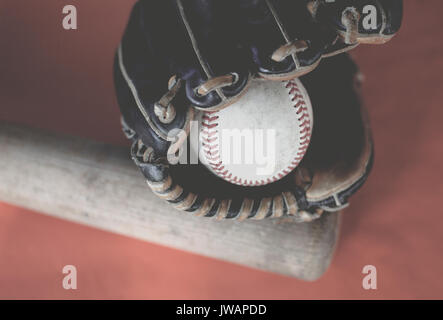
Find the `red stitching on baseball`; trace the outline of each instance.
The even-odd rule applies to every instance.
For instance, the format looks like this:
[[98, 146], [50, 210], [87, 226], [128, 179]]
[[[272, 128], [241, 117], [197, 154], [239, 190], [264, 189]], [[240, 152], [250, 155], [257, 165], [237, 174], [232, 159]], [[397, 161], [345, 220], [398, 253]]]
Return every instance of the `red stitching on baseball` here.
[[[299, 100], [295, 105], [297, 108], [303, 106], [305, 106], [305, 102], [303, 100]], [[304, 107], [303, 109], [305, 109]]]
[[304, 140], [305, 140], [305, 139], [310, 141], [310, 137], [311, 139], [310, 134], [311, 133], [307, 133], [299, 139]]
[[294, 96], [295, 97], [290, 100], [293, 102], [297, 99], [302, 99], [303, 98], [302, 95], [298, 94]]
[[215, 151], [208, 149], [206, 148], [208, 147], [204, 147], [203, 149], [205, 154], [212, 156], [214, 156], [218, 155], [219, 151], [218, 153], [218, 150], [213, 150]]
[[219, 124], [213, 124], [203, 123], [202, 125], [207, 128], [210, 129], [211, 129], [217, 126]]
[[205, 130], [203, 130], [202, 133], [208, 135], [208, 137], [210, 137], [215, 135], [219, 132], [217, 130], [215, 131], [209, 132]]
[[217, 116], [211, 117], [205, 115], [204, 114], [203, 119], [211, 122], [216, 120], [220, 117]]
[[218, 148], [218, 144], [213, 144], [215, 145], [209, 144], [203, 146], [205, 147], [205, 148], [210, 151], [214, 150], [214, 149]]
[[202, 138], [203, 142], [210, 144], [214, 142], [216, 139], [216, 137], [212, 138], [208, 138], [210, 139], [204, 138]]

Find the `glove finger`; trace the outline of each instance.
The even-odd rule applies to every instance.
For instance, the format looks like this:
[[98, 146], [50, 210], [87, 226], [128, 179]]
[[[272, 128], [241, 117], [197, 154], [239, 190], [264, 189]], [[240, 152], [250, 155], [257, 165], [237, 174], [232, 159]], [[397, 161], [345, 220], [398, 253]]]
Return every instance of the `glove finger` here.
[[208, 111], [220, 109], [227, 106], [237, 99], [246, 89], [250, 77], [248, 57], [242, 48], [238, 48], [233, 25], [227, 19], [231, 11], [230, 6], [221, 1], [207, 0], [175, 0], [180, 19], [186, 31], [185, 41], [191, 42], [193, 57], [188, 59], [188, 74], [182, 74], [186, 81], [186, 93], [189, 100], [196, 108]]
[[314, 18], [319, 22], [328, 25], [336, 31], [345, 44], [351, 45], [360, 43], [373, 44], [379, 44], [387, 42], [397, 33], [401, 26], [403, 10], [403, 0], [387, 0], [383, 1], [377, 0], [337, 0], [332, 2], [321, 0], [314, 0], [309, 2], [308, 6]]
[[[143, 144], [153, 149], [151, 153], [145, 148], [138, 153], [148, 159], [165, 157], [170, 146], [170, 139], [169, 134], [172, 130], [185, 128], [190, 120], [190, 114], [184, 103], [185, 99], [184, 91], [175, 90], [170, 97], [174, 99], [165, 103], [165, 118], [158, 114], [156, 106], [164, 100], [165, 95], [168, 91], [168, 82], [172, 75], [169, 56], [164, 53], [173, 50], [172, 44], [155, 34], [150, 23], [154, 25], [160, 22], [147, 14], [152, 12], [145, 7], [146, 2], [139, 2], [133, 8], [128, 25], [126, 29], [121, 43], [117, 51], [114, 67], [114, 75], [117, 97], [125, 125], [132, 138], [142, 140]], [[156, 8], [163, 14], [166, 8], [160, 5]]]
[[243, 25], [239, 27], [244, 45], [249, 46], [252, 54], [252, 58], [256, 66], [257, 73], [264, 78], [274, 80], [285, 80], [300, 76], [314, 69], [319, 62], [321, 58], [327, 43], [334, 39], [336, 34], [324, 32], [319, 24], [314, 23], [307, 9], [305, 1], [265, 0], [243, 0], [238, 3], [238, 12], [240, 12]]

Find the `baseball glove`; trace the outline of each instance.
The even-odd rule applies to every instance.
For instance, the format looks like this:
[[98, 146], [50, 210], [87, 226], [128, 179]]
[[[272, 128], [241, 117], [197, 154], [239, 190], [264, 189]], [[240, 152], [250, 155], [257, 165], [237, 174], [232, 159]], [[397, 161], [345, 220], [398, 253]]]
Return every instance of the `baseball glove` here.
[[[349, 197], [361, 187], [369, 174], [373, 157], [370, 129], [358, 93], [360, 78], [357, 67], [347, 54], [338, 54], [353, 48], [360, 43], [384, 43], [397, 32], [401, 24], [402, 0], [335, 0], [301, 0], [174, 0], [154, 1], [142, 1], [136, 3], [115, 58], [114, 73], [117, 96], [122, 115], [122, 123], [125, 134], [132, 141], [131, 156], [144, 175], [153, 192], [176, 208], [201, 216], [236, 220], [272, 218], [290, 216], [297, 221], [310, 221], [319, 217], [323, 212], [340, 210], [347, 205]], [[312, 101], [315, 124], [309, 147], [301, 163], [289, 174], [282, 179], [262, 186], [250, 187], [235, 185], [218, 178], [202, 165], [171, 164], [168, 159], [186, 145], [189, 125], [196, 112], [208, 112], [228, 107], [242, 97], [252, 79], [267, 81], [282, 81], [299, 77]]]

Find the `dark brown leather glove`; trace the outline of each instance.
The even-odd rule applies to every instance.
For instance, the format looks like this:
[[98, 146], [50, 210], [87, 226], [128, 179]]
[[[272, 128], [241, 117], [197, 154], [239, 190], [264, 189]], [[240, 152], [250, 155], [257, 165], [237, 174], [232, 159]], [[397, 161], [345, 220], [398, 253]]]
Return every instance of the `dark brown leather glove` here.
[[[114, 67], [117, 96], [121, 108], [124, 131], [133, 142], [131, 154], [154, 192], [175, 207], [201, 216], [234, 219], [259, 219], [289, 215], [300, 221], [308, 221], [319, 217], [323, 211], [335, 211], [347, 206], [348, 198], [365, 182], [372, 163], [372, 145], [369, 128], [358, 94], [358, 69], [346, 54], [336, 55], [363, 43], [381, 43], [391, 38], [400, 27], [403, 1], [394, 0], [380, 1], [357, 1], [222, 0], [166, 0], [162, 1], [141, 1], [136, 4], [117, 54]], [[231, 184], [215, 176], [202, 165], [173, 165], [167, 161], [169, 155], [175, 153], [187, 140], [171, 133], [178, 129], [187, 130], [196, 110], [205, 112], [225, 108], [242, 97], [252, 79], [259, 78], [265, 81], [279, 81], [299, 77], [312, 101], [315, 124], [309, 149], [299, 166], [281, 180], [260, 187], [247, 187]]]

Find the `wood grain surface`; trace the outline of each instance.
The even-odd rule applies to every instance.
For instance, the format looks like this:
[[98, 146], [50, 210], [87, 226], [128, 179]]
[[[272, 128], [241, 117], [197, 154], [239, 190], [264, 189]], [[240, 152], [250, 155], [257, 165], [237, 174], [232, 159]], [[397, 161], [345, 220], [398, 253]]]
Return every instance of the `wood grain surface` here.
[[315, 280], [325, 272], [330, 263], [339, 229], [339, 213], [326, 214], [315, 222], [298, 224], [286, 219], [263, 221], [217, 221], [194, 216], [177, 211], [153, 195], [129, 157], [127, 149], [67, 136], [55, 135], [37, 130], [8, 125], [3, 122], [0, 126], [0, 143], [3, 152], [0, 158], [0, 200], [76, 222], [179, 249], [256, 268], [292, 276], [306, 280]]

